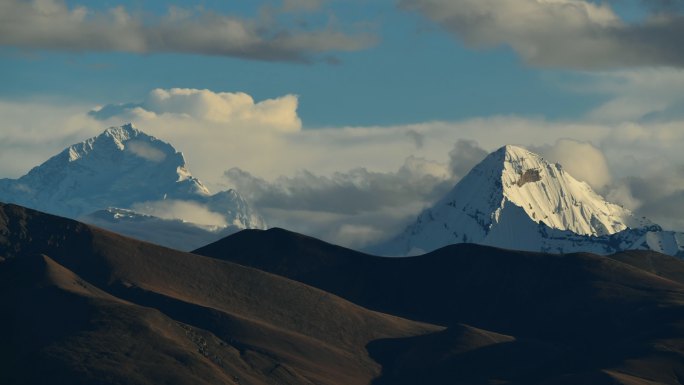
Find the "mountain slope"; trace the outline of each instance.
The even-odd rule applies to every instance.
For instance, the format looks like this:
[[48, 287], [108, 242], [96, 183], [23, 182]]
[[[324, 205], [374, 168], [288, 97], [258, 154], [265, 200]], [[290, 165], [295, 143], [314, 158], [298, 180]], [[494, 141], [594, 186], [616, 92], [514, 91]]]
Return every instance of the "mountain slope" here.
[[[516, 304], [524, 304], [524, 308], [538, 313], [537, 305], [546, 302], [551, 304], [564, 298], [571, 299], [574, 294], [590, 296], [593, 300], [605, 294], [596, 287], [617, 285], [626, 293], [633, 288], [656, 286], [663, 290], [660, 294], [644, 292], [655, 301], [665, 301], [671, 294], [670, 288], [683, 285], [676, 280], [665, 277], [662, 272], [655, 273], [637, 265], [622, 262], [624, 253], [616, 255], [615, 259], [586, 253], [559, 255], [508, 250], [471, 244], [452, 245], [421, 256], [404, 258], [379, 257], [361, 253], [282, 229], [245, 230], [199, 249], [194, 253], [253, 267], [315, 286], [372, 309], [439, 324], [449, 324], [454, 321], [469, 323], [482, 312], [461, 312], [466, 304], [484, 308], [493, 313], [512, 313], [490, 320], [501, 326], [515, 323], [518, 317], [526, 318], [526, 314], [516, 315]], [[654, 260], [649, 266], [663, 264], [662, 270], [673, 273], [684, 267], [684, 261], [652, 252], [633, 251], [631, 255], [644, 253]], [[553, 305], [567, 320], [556, 320], [564, 324], [587, 315], [587, 310], [578, 311], [589, 304], [578, 301], [569, 306]], [[553, 326], [548, 324], [553, 318], [540, 319], [533, 329], [535, 333]], [[600, 314], [608, 310], [600, 305], [593, 309]], [[623, 298], [628, 302], [638, 300], [635, 295]], [[480, 301], [484, 295], [492, 295], [491, 299]], [[596, 319], [595, 327], [606, 320]], [[554, 316], [546, 308], [547, 317]], [[476, 325], [482, 325], [481, 320], [476, 320]], [[473, 291], [474, 285], [482, 289]]]
[[[187, 228], [194, 233], [199, 233], [204, 240], [215, 240], [229, 232], [247, 228], [266, 228], [264, 221], [235, 190], [230, 190], [212, 194], [199, 180], [191, 175], [182, 153], [178, 152], [169, 144], [146, 134], [129, 124], [123, 126], [109, 128], [100, 135], [70, 146], [16, 180], [0, 179], [0, 200], [75, 219], [82, 219], [115, 231], [128, 227], [127, 235], [151, 241], [162, 242], [180, 240], [151, 235], [155, 226], [175, 227], [173, 221], [182, 220]], [[153, 223], [144, 224], [140, 217], [134, 218], [127, 215], [112, 216], [102, 220], [103, 210], [135, 209]], [[189, 241], [188, 250], [200, 244]], [[133, 234], [132, 227], [139, 230]]]
[[[151, 384], [175, 381], [202, 384], [227, 383], [233, 379], [203, 357], [191, 339], [186, 336], [185, 326], [177, 323], [155, 310], [134, 305], [116, 298], [94, 287], [45, 255], [31, 255], [5, 269], [0, 269], [1, 287], [0, 302], [11, 317], [1, 317], [0, 328], [11, 333], [3, 333], [1, 383], [8, 384], [68, 383], [73, 384]], [[233, 372], [242, 377], [252, 376], [251, 372], [242, 368]], [[184, 370], [177, 364], [183, 362]], [[258, 383], [268, 383], [262, 378]]]
[[[63, 383], [163, 383], [194, 384], [199, 383], [284, 384], [365, 384], [380, 374], [380, 366], [370, 359], [364, 347], [370, 341], [381, 338], [410, 336], [437, 330], [441, 328], [369, 311], [333, 295], [287, 279], [230, 263], [173, 250], [127, 238], [76, 222], [11, 205], [0, 205], [0, 305], [10, 316], [1, 318], [0, 339], [13, 343], [0, 345], [3, 383], [52, 383], [52, 377], [69, 379]], [[34, 362], [47, 369], [28, 373]]]
[[166, 198], [181, 200], [198, 196], [210, 196], [209, 191], [200, 181], [190, 175], [182, 155], [169, 144], [147, 135], [130, 125], [108, 128], [98, 136], [70, 146], [17, 180], [3, 180], [3, 199], [60, 215], [74, 218], [87, 213], [112, 206], [126, 208], [137, 202], [154, 201]]
[[372, 356], [383, 365], [384, 374], [376, 383], [408, 384], [413, 383], [449, 384], [458, 379], [464, 384], [510, 383], [517, 384], [590, 383], [594, 384], [643, 383], [679, 384], [684, 375], [684, 286], [677, 277], [684, 267], [684, 261], [652, 252], [629, 252], [636, 259], [643, 253], [651, 263], [625, 263], [627, 255], [617, 255], [613, 258], [583, 253], [562, 255], [512, 251], [470, 244], [452, 245], [422, 256], [403, 258], [375, 257], [325, 243], [312, 238], [278, 229], [264, 231], [245, 230], [194, 252], [250, 266], [291, 278], [335, 294], [368, 308], [426, 322], [449, 326], [441, 334], [397, 340], [375, 341], [368, 346]]
[[565, 252], [583, 251], [606, 254], [626, 249], [650, 249], [674, 255], [684, 250], [684, 235], [666, 232], [645, 218], [638, 218], [628, 210], [606, 201], [592, 190], [589, 185], [572, 177], [558, 164], [551, 164], [538, 155], [519, 147], [508, 145], [492, 153], [470, 171], [446, 196], [422, 213], [403, 233], [381, 245], [369, 248], [373, 252], [388, 255], [413, 255], [455, 243], [475, 243], [506, 248], [534, 251]]

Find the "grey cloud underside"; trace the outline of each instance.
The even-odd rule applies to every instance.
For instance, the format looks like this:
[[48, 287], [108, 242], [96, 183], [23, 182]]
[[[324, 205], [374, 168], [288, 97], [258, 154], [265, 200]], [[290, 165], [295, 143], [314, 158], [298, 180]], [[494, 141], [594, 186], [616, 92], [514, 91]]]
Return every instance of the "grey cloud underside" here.
[[672, 103], [672, 105], [661, 110], [648, 113], [639, 119], [642, 122], [648, 123], [653, 122], [666, 122], [680, 120], [684, 120], [684, 101], [678, 102]]
[[634, 26], [615, 29], [608, 31], [607, 39], [611, 39], [615, 42], [616, 50], [623, 50], [622, 57], [617, 51], [615, 57], [615, 64], [619, 64], [619, 60], [624, 60], [627, 64], [632, 63], [636, 65], [659, 65], [684, 67], [684, 52], [680, 49], [684, 43], [684, 15], [665, 16], [661, 19]]
[[460, 178], [464, 176], [477, 164], [485, 158], [489, 154], [483, 149], [482, 149], [476, 141], [468, 140], [458, 140], [449, 154], [450, 163], [450, 167], [452, 174], [460, 179]]
[[405, 224], [413, 220], [419, 211], [443, 195], [476, 164], [488, 154], [474, 141], [458, 140], [449, 154], [449, 164], [444, 164], [410, 156], [396, 172], [375, 172], [360, 168], [325, 176], [318, 175], [310, 171], [303, 171], [292, 177], [281, 177], [274, 181], [268, 181], [237, 168], [226, 171], [225, 176], [230, 185], [243, 193], [247, 199], [260, 209], [270, 225], [288, 228], [352, 247], [361, 247], [388, 237], [402, 229]]
[[367, 48], [375, 43], [375, 37], [366, 33], [349, 34], [329, 27], [317, 29], [304, 29], [279, 22], [277, 18], [247, 19], [205, 11], [201, 12], [170, 8], [168, 14], [155, 20], [146, 20], [130, 14], [121, 7], [111, 9], [107, 12], [98, 12], [81, 7], [69, 8], [61, 1], [49, 1], [38, 3], [16, 0], [0, 2], [0, 45], [34, 49], [43, 49], [74, 52], [91, 51], [114, 51], [144, 53], [155, 52], [169, 52], [236, 57], [256, 60], [275, 61], [308, 62], [315, 59], [317, 55], [343, 51], [353, 51]]
[[237, 190], [247, 194], [249, 199], [258, 206], [268, 208], [318, 211], [332, 213], [355, 214], [389, 208], [429, 203], [440, 197], [451, 188], [454, 182], [464, 176], [473, 166], [481, 161], [488, 154], [475, 141], [458, 140], [449, 154], [449, 165], [444, 167], [444, 174], [429, 171], [431, 167], [442, 167], [438, 163], [410, 156], [396, 172], [373, 172], [361, 167], [344, 172], [337, 172], [330, 176], [317, 175], [310, 171], [305, 170], [292, 177], [282, 176], [272, 183], [238, 168], [227, 170], [224, 175]]
[[291, 177], [281, 177], [272, 182], [257, 177], [243, 170], [235, 168], [226, 171], [225, 176], [231, 185], [244, 192], [247, 199], [259, 208], [265, 219], [272, 226], [283, 227], [314, 236], [332, 242], [352, 247], [361, 247], [385, 238], [400, 230], [404, 223], [410, 221], [420, 209], [446, 192], [453, 185], [452, 181], [410, 170], [405, 166], [397, 172], [371, 172], [365, 169], [356, 169], [345, 172], [338, 172], [331, 176], [322, 176], [304, 170]]
[[[392, 172], [374, 172], [364, 169], [357, 169], [326, 176], [318, 175], [310, 171], [304, 171], [294, 176], [268, 181], [236, 168], [227, 171], [225, 175], [232, 186], [244, 193], [251, 202], [264, 210], [264, 214], [272, 225], [284, 226], [332, 241], [363, 248], [368, 242], [357, 241], [355, 233], [345, 238], [342, 227], [369, 229], [368, 240], [372, 241], [388, 237], [401, 228], [402, 224], [412, 221], [420, 209], [436, 201], [486, 156], [487, 152], [475, 141], [459, 140], [450, 152], [448, 164], [443, 164], [447, 175], [439, 176], [423, 172], [415, 163], [430, 162], [411, 157], [399, 170]], [[684, 228], [684, 221], [677, 219], [684, 216], [684, 167], [671, 166], [667, 168], [648, 171], [651, 167], [645, 164], [637, 171], [642, 175], [610, 180], [610, 176], [597, 179], [605, 196], [615, 198], [614, 191], [622, 187], [637, 201], [636, 206], [630, 206], [637, 216], [651, 218], [666, 229], [677, 230]], [[564, 164], [582, 163], [587, 158], [596, 161], [591, 155], [600, 154], [600, 149], [592, 147], [597, 154], [581, 150], [589, 144], [577, 142], [570, 150], [578, 159], [563, 158]], [[552, 148], [546, 148], [546, 153], [559, 146], [559, 142]], [[616, 198], [615, 203], [626, 203]], [[611, 170], [607, 166], [605, 172], [610, 174]], [[579, 173], [585, 178], [587, 173]], [[595, 173], [601, 170], [590, 170]]]
[[121, 104], [108, 104], [97, 110], [92, 110], [88, 112], [88, 115], [98, 120], [105, 120], [116, 117], [120, 116], [128, 111], [138, 107], [142, 107], [143, 103], [125, 103]]
[[648, 66], [661, 66], [684, 67], [684, 51], [680, 50], [684, 42], [684, 17], [679, 6], [667, 1], [657, 1], [644, 8], [651, 14], [642, 21], [628, 22], [620, 19], [608, 8], [602, 8], [590, 2], [582, 1], [539, 2], [530, 0], [493, 2], [488, 0], [477, 2], [469, 0], [448, 1], [444, 0], [404, 0], [399, 3], [402, 9], [420, 13], [453, 34], [468, 46], [475, 48], [489, 48], [503, 45], [510, 46], [529, 64], [540, 67], [591, 70]]
[[417, 200], [428, 200], [435, 199], [450, 187], [450, 182], [430, 175], [417, 175], [403, 168], [398, 173], [387, 173], [371, 172], [365, 169], [355, 169], [348, 172], [338, 172], [329, 177], [316, 175], [306, 170], [293, 177], [280, 177], [276, 182], [269, 182], [238, 168], [227, 170], [225, 175], [234, 186], [247, 194], [248, 198], [260, 207], [299, 210], [305, 210], [343, 214], [357, 214], [389, 207], [411, 204]]
[[638, 207], [634, 210], [637, 214], [652, 218], [664, 227], [673, 230], [681, 230], [684, 226], [684, 165], [673, 165], [642, 175], [624, 178], [616, 183], [627, 188], [632, 197], [638, 202]]

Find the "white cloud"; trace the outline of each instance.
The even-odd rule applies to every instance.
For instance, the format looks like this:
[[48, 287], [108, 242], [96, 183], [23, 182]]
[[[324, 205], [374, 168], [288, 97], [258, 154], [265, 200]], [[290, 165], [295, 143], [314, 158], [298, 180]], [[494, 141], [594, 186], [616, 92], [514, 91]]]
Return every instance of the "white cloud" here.
[[[102, 107], [93, 115], [105, 120], [98, 120], [76, 110], [86, 111], [86, 107], [63, 108], [40, 105], [0, 102], [0, 110], [3, 114], [0, 148], [7, 162], [0, 165], [3, 175], [16, 176], [43, 161], [66, 146], [97, 134], [107, 127], [132, 122], [140, 129], [170, 143], [185, 155], [191, 171], [214, 190], [219, 189], [224, 170], [236, 167], [271, 181], [281, 175], [291, 175], [297, 170], [308, 170], [322, 176], [329, 176], [338, 171], [365, 168], [372, 172], [394, 172], [410, 156], [449, 165], [454, 143], [461, 140], [461, 157], [457, 164], [451, 164], [452, 173], [462, 174], [487, 152], [506, 144], [517, 144], [525, 146], [542, 146], [556, 143], [557, 139], [568, 138], [594, 144], [608, 156], [610, 168], [619, 171], [613, 176], [622, 177], [631, 167], [621, 167], [633, 161], [623, 158], [628, 155], [642, 163], [655, 155], [681, 159], [678, 147], [684, 140], [684, 131], [677, 122], [612, 123], [602, 122], [555, 122], [540, 118], [528, 118], [513, 116], [498, 116], [449, 122], [432, 122], [392, 126], [304, 128], [297, 112], [297, 98], [292, 94], [256, 102], [247, 94], [185, 89], [154, 90], [142, 101]], [[467, 140], [476, 141], [477, 145], [467, 146]]]
[[684, 161], [666, 162], [663, 158], [655, 158], [650, 162], [637, 164], [629, 175], [622, 178], [612, 185], [607, 197], [633, 210], [639, 215], [645, 216], [667, 229], [684, 231], [684, 177]]
[[460, 179], [464, 176], [477, 164], [484, 159], [487, 153], [475, 140], [469, 140], [459, 139], [449, 153], [450, 160], [449, 165], [453, 176]]
[[134, 211], [164, 219], [175, 219], [206, 226], [227, 226], [227, 222], [221, 214], [210, 211], [208, 208], [195, 202], [176, 200], [161, 200], [159, 201], [152, 201], [137, 203], [131, 207]]
[[641, 207], [642, 203], [634, 197], [629, 185], [625, 183], [618, 183], [616, 186], [612, 186], [605, 198], [609, 201], [621, 205], [626, 208], [630, 210], [636, 210]]
[[452, 186], [452, 178], [447, 165], [436, 162], [410, 156], [396, 172], [379, 172], [361, 168], [335, 172], [332, 176], [319, 175], [307, 170], [301, 171], [292, 176], [281, 176], [274, 181], [270, 182], [238, 168], [233, 168], [225, 172], [225, 176], [230, 186], [241, 192], [259, 207], [268, 208], [302, 210], [346, 214], [356, 214], [388, 208], [400, 209], [410, 204], [425, 205], [437, 198]]
[[619, 122], [644, 120], [651, 121], [663, 121], [684, 118], [684, 113], [681, 108], [684, 104], [684, 70], [669, 68], [650, 68], [630, 71], [617, 71], [590, 75], [586, 75], [586, 84], [583, 88], [583, 92], [606, 94], [611, 98], [588, 113], [588, 117], [592, 120], [606, 122]]
[[[106, 127], [132, 122], [140, 129], [171, 143], [179, 151], [184, 153], [194, 174], [209, 183], [218, 181], [225, 170], [231, 167], [254, 168], [260, 171], [272, 167], [277, 172], [284, 173], [284, 168], [274, 167], [274, 159], [280, 156], [292, 136], [301, 131], [302, 123], [297, 113], [298, 99], [294, 94], [258, 101], [246, 93], [216, 92], [208, 90], [174, 88], [170, 89], [156, 89], [150, 92], [143, 101], [101, 106], [89, 113], [93, 126]], [[290, 166], [286, 160], [283, 165]]]
[[87, 106], [63, 106], [44, 103], [32, 103], [10, 102], [0, 100], [0, 115], [3, 119], [0, 123], [0, 177], [18, 177], [27, 172], [30, 168], [39, 164], [61, 151], [67, 146], [85, 139], [98, 133], [101, 129], [81, 111]]
[[684, 66], [684, 55], [679, 48], [683, 45], [684, 17], [674, 9], [669, 12], [653, 12], [644, 21], [628, 22], [619, 17], [608, 4], [579, 0], [404, 0], [399, 3], [403, 9], [419, 12], [454, 34], [467, 45], [473, 47], [495, 47], [501, 45], [509, 45], [526, 61], [536, 66], [589, 69], [640, 66]]
[[155, 119], [167, 117], [178, 120], [196, 120], [217, 123], [224, 123], [235, 127], [239, 126], [254, 129], [269, 129], [286, 132], [295, 132], [301, 130], [301, 122], [297, 114], [298, 98], [294, 95], [286, 95], [278, 98], [264, 100], [256, 103], [252, 97], [245, 93], [215, 92], [205, 89], [171, 88], [173, 89], [156, 89], [150, 92], [143, 103], [128, 103], [116, 105], [106, 105], [90, 112], [92, 116], [100, 120], [119, 119], [126, 119], [140, 121], [150, 121]]
[[326, 241], [350, 247], [362, 247], [374, 242], [378, 242], [404, 229], [405, 224], [412, 220], [422, 210], [423, 206], [413, 203], [398, 210], [394, 208], [361, 213], [353, 215], [341, 213], [329, 213], [325, 212], [290, 209], [279, 209], [267, 208], [262, 210], [263, 214], [269, 218], [274, 218], [274, 222], [269, 222], [270, 226], [281, 227], [305, 234], [311, 235]]
[[594, 145], [588, 142], [583, 142], [570, 139], [560, 139], [553, 144], [530, 149], [539, 153], [552, 162], [559, 163], [573, 176], [579, 180], [586, 182], [596, 190], [600, 191], [606, 188], [612, 181], [612, 177], [605, 157], [602, 151]]
[[148, 160], [152, 162], [160, 162], [164, 160], [166, 156], [163, 152], [158, 149], [156, 149], [144, 142], [138, 141], [129, 141], [126, 145], [126, 149], [131, 152], [140, 157]]
[[366, 167], [336, 172], [329, 176], [316, 174], [310, 171], [301, 171], [292, 176], [281, 176], [271, 182], [237, 168], [229, 169], [225, 174], [228, 184], [242, 193], [264, 214], [271, 225], [282, 226], [319, 237], [329, 241], [357, 248], [388, 237], [400, 230], [404, 223], [414, 218], [419, 211], [444, 195], [467, 170], [460, 174], [454, 174], [454, 170], [460, 171], [465, 163], [471, 166], [483, 159], [487, 152], [478, 147], [477, 143], [458, 141], [449, 155], [450, 161], [443, 163], [409, 155], [398, 170], [387, 172], [369, 171]]
[[381, 240], [388, 235], [386, 232], [373, 226], [357, 224], [359, 225], [343, 224], [338, 229], [336, 234], [332, 234], [337, 243], [347, 245], [364, 246]]
[[366, 33], [347, 34], [329, 26], [317, 29], [296, 27], [296, 23], [283, 23], [276, 17], [249, 19], [204, 10], [198, 11], [169, 6], [166, 15], [155, 18], [143, 13], [133, 14], [120, 5], [102, 12], [82, 5], [71, 6], [62, 0], [3, 0], [0, 4], [0, 45], [34, 49], [70, 51], [120, 51], [140, 53], [155, 52], [173, 52], [229, 56], [259, 60], [280, 61], [307, 61], [318, 54], [339, 51], [353, 51], [367, 48], [375, 43], [375, 37]]
[[[15, 177], [71, 144], [97, 134], [109, 125], [119, 125], [131, 117], [138, 128], [171, 144], [184, 153], [192, 172], [215, 191], [233, 186], [256, 203], [270, 224], [308, 233], [335, 242], [350, 242], [354, 245], [392, 233], [447, 190], [488, 152], [506, 144], [516, 144], [541, 150], [548, 159], [560, 162], [575, 176], [586, 181], [620, 203], [671, 227], [681, 224], [671, 216], [676, 211], [657, 202], [679, 202], [684, 186], [678, 167], [684, 166], [684, 120], [621, 123], [583, 121], [571, 122], [509, 116], [392, 126], [311, 128], [302, 127], [296, 111], [296, 97], [270, 98], [268, 109], [258, 108], [263, 101], [255, 101], [243, 94], [193, 90], [158, 90], [141, 102], [102, 108], [99, 112], [105, 120], [96, 120], [82, 107], [71, 109], [46, 105], [0, 102], [0, 176]], [[223, 179], [224, 172], [232, 168], [231, 183]], [[157, 208], [157, 212], [190, 207]], [[218, 223], [209, 213], [204, 222]], [[283, 111], [262, 119], [274, 111]]]

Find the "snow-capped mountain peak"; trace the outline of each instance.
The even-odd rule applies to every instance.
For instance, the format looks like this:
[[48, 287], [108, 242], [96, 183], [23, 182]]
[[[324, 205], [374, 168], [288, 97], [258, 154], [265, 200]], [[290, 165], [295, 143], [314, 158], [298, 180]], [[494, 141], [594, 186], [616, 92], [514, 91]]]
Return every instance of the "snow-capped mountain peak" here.
[[[102, 163], [110, 162], [115, 159], [122, 168], [137, 168], [141, 166], [145, 168], [156, 168], [163, 171], [165, 179], [175, 178], [175, 182], [188, 181], [189, 188], [198, 194], [210, 195], [209, 191], [200, 181], [193, 177], [189, 171], [183, 154], [175, 150], [171, 145], [145, 133], [139, 130], [129, 123], [119, 127], [110, 127], [99, 135], [70, 146], [55, 158], [59, 159], [68, 158], [68, 162], [80, 162], [79, 166], [104, 171]], [[112, 165], [106, 168], [112, 169]]]
[[154, 138], [145, 134], [138, 130], [131, 123], [118, 127], [112, 127], [108, 128], [101, 134], [95, 137], [90, 138], [80, 143], [74, 144], [64, 151], [69, 154], [68, 159], [71, 162], [78, 161], [96, 149], [109, 146], [114, 148], [120, 151], [124, 151], [126, 142], [139, 136], [143, 136], [143, 138], [149, 140]]
[[552, 228], [571, 231], [577, 234], [594, 236], [612, 234], [628, 228], [642, 227], [653, 224], [647, 220], [635, 217], [630, 211], [609, 202], [593, 191], [587, 183], [578, 180], [564, 170], [560, 164], [552, 164], [539, 155], [517, 146], [507, 145], [491, 154], [467, 176], [459, 184], [450, 195], [457, 196], [469, 185], [487, 183], [491, 183], [491, 179], [475, 184], [473, 180], [481, 177], [480, 173], [487, 173], [494, 181], [492, 201], [496, 200], [496, 207], [491, 208], [492, 222], [496, 222], [508, 202], [522, 208], [530, 219], [537, 223], [543, 223]]
[[[232, 229], [255, 228], [265, 228], [264, 222], [236, 191], [221, 192], [214, 195], [189, 171], [184, 156], [170, 144], [147, 134], [130, 124], [108, 128], [98, 135], [70, 146], [16, 180], [0, 179], [0, 201], [18, 204], [50, 213], [75, 218], [108, 208], [145, 210], [162, 219], [208, 218], [212, 223], [223, 223]], [[112, 219], [131, 221], [129, 217], [118, 216]]]
[[169, 144], [145, 133], [128, 124], [123, 126], [108, 128], [99, 135], [70, 146], [17, 180], [0, 180], [0, 199], [68, 217], [75, 217], [110, 206], [127, 208], [136, 202], [169, 198], [182, 199], [211, 195], [208, 189], [188, 171], [184, 157]]
[[[654, 224], [645, 218], [639, 218], [627, 209], [607, 201], [593, 190], [587, 183], [575, 179], [558, 164], [550, 163], [539, 155], [517, 146], [507, 145], [493, 152], [477, 165], [445, 196], [433, 206], [422, 212], [414, 223], [398, 236], [384, 244], [371, 249], [384, 254], [397, 255], [413, 254], [438, 248], [449, 244], [465, 242], [485, 244], [508, 248], [529, 250], [578, 251], [573, 245], [578, 245], [587, 237], [594, 239], [609, 237], [632, 229], [654, 229]], [[558, 237], [577, 237], [565, 244], [557, 239], [551, 242], [547, 238], [551, 233]], [[611, 246], [601, 245], [596, 252], [608, 252]]]

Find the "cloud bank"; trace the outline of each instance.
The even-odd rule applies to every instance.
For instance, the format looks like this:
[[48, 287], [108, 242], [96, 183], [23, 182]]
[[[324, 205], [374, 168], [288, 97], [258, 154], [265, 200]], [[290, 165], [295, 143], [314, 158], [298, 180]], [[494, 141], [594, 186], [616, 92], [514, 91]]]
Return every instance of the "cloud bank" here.
[[[119, 126], [130, 121], [144, 131], [171, 143], [178, 151], [182, 151], [194, 175], [205, 181], [218, 181], [225, 170], [231, 167], [253, 168], [259, 171], [271, 168], [276, 173], [283, 173], [291, 164], [290, 159], [283, 159], [281, 164], [279, 157], [288, 155], [282, 152], [289, 142], [296, 142], [303, 125], [297, 113], [298, 99], [296, 95], [288, 95], [257, 101], [247, 94], [239, 92], [216, 92], [208, 90], [172, 88], [152, 90], [143, 101], [105, 105], [89, 112], [88, 117], [95, 127]], [[295, 157], [307, 156], [302, 153], [289, 155]]]
[[[131, 121], [140, 129], [170, 143], [185, 155], [190, 171], [214, 191], [234, 187], [263, 213], [270, 225], [284, 227], [350, 246], [359, 246], [393, 234], [448, 190], [488, 153], [505, 144], [522, 145], [565, 167], [571, 173], [611, 199], [671, 229], [684, 229], [676, 204], [684, 204], [684, 151], [684, 119], [642, 119], [629, 122], [605, 120], [552, 121], [541, 118], [506, 116], [389, 126], [312, 128], [304, 127], [297, 113], [297, 96], [286, 95], [256, 102], [247, 94], [187, 89], [155, 89], [141, 101], [105, 106], [88, 115], [86, 106], [65, 108], [47, 105], [0, 102], [0, 176], [18, 177], [68, 145], [98, 134], [105, 128]], [[135, 146], [131, 150], [153, 162], [160, 155]], [[158, 207], [152, 214], [195, 208]], [[205, 223], [216, 223], [211, 215], [203, 216]]]
[[366, 211], [420, 204], [436, 199], [450, 187], [451, 176], [446, 165], [421, 158], [409, 157], [396, 172], [375, 172], [361, 167], [344, 172], [340, 171], [328, 176], [320, 175], [304, 169], [293, 176], [282, 176], [271, 182], [264, 180], [238, 168], [231, 168], [224, 173], [228, 183], [246, 194], [247, 198], [254, 202], [260, 207], [314, 211], [341, 214], [358, 214]]
[[269, 129], [285, 132], [295, 132], [301, 130], [301, 121], [297, 114], [298, 100], [296, 95], [286, 95], [278, 98], [264, 100], [257, 103], [251, 96], [245, 93], [214, 92], [206, 89], [173, 88], [173, 89], [156, 89], [150, 92], [145, 100], [139, 103], [109, 104], [91, 111], [89, 115], [99, 120], [106, 121], [113, 118], [133, 121], [138, 120], [151, 120], [167, 117], [174, 119], [196, 120], [228, 124], [234, 126], [248, 127], [254, 129]]
[[475, 48], [487, 48], [507, 45], [516, 51], [527, 63], [541, 67], [592, 70], [644, 66], [661, 66], [684, 67], [684, 53], [680, 48], [684, 43], [684, 15], [677, 6], [668, 6], [667, 2], [652, 2], [645, 20], [630, 22], [617, 15], [608, 3], [599, 3], [580, 0], [402, 0], [399, 4], [402, 9], [419, 13], [438, 24], [453, 34], [467, 46]]
[[404, 223], [412, 219], [425, 207], [438, 199], [452, 188], [454, 183], [463, 176], [453, 172], [468, 169], [483, 159], [487, 153], [471, 141], [458, 141], [451, 152], [449, 162], [442, 163], [412, 156], [405, 159], [402, 166], [396, 171], [384, 172], [370, 171], [365, 168], [358, 168], [343, 172], [335, 172], [330, 176], [320, 175], [304, 169], [293, 176], [281, 176], [272, 182], [235, 167], [225, 172], [226, 181], [232, 187], [240, 191], [257, 207], [262, 211], [271, 225], [285, 227], [305, 233], [314, 234], [328, 240], [355, 247], [378, 241], [400, 230]]
[[[348, 34], [329, 26], [313, 30], [280, 22], [272, 15], [254, 19], [246, 19], [205, 10], [193, 10], [170, 6], [165, 15], [158, 17], [131, 13], [121, 6], [111, 8], [105, 11], [95, 10], [82, 5], [72, 6], [61, 0], [5, 0], [0, 3], [0, 45], [32, 49], [41, 49], [73, 52], [96, 51], [112, 51], [142, 53], [159, 52], [168, 52], [235, 57], [255, 60], [303, 62], [309, 61], [317, 55], [331, 52], [354, 51], [367, 48], [375, 43], [375, 37], [366, 33]], [[307, 1], [288, 1], [290, 11], [298, 7], [307, 7]], [[314, 2], [309, 2], [308, 9], [313, 9]]]

